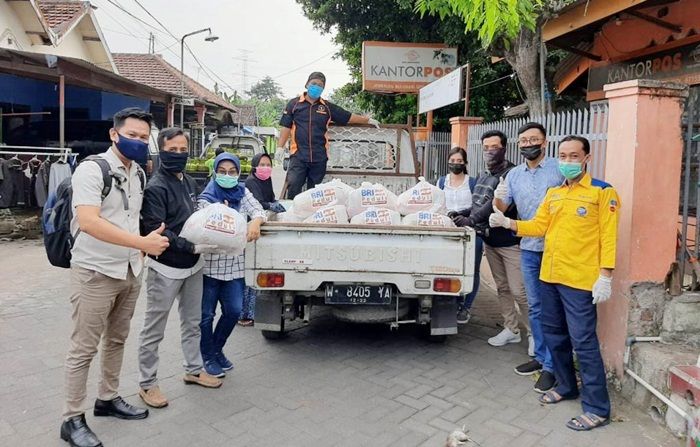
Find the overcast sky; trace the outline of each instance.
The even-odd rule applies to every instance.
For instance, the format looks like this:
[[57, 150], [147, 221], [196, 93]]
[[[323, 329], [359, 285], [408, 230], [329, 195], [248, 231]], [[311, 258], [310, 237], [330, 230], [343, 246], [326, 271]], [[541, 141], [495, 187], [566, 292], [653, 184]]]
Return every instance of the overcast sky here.
[[[293, 0], [137, 0], [144, 6], [177, 37], [178, 41], [171, 37], [133, 0], [90, 0], [97, 8], [97, 16], [111, 52], [148, 52], [149, 31], [156, 35], [156, 52], [161, 54], [179, 70], [180, 36], [209, 26], [220, 39], [212, 43], [203, 41], [206, 33], [190, 37], [185, 40], [207, 70], [202, 70], [185, 50], [185, 72], [212, 89], [217, 75], [225, 82], [223, 89], [243, 91], [243, 58], [248, 57], [246, 91], [263, 76], [270, 75], [279, 83], [287, 99], [302, 91], [308, 74], [313, 71], [323, 71], [327, 78], [327, 93], [350, 81], [349, 70], [344, 62], [332, 57], [338, 48], [331, 41], [332, 35], [321, 35], [303, 15], [301, 7]], [[120, 6], [154, 27], [150, 27], [125, 13], [112, 3]]]

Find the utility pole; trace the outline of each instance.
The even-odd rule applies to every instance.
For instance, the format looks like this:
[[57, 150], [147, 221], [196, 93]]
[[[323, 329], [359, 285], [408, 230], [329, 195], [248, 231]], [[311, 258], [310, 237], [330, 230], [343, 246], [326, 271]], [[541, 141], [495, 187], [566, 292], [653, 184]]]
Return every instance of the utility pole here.
[[152, 32], [150, 33], [149, 34], [149, 54], [154, 54], [155, 52], [155, 36]]

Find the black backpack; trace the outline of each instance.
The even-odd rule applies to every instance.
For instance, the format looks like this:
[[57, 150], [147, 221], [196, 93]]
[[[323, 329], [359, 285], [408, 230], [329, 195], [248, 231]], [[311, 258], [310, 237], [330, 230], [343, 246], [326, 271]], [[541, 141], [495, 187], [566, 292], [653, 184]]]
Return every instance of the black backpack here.
[[[42, 212], [42, 227], [44, 238], [45, 250], [50, 263], [54, 266], [65, 268], [70, 268], [71, 250], [80, 231], [75, 236], [71, 234], [70, 225], [73, 217], [72, 202], [72, 189], [71, 178], [67, 178], [60, 183], [55, 192], [50, 194]], [[101, 200], [105, 199], [111, 190], [114, 177], [108, 161], [99, 155], [93, 155], [85, 158], [83, 162], [91, 161], [97, 163], [101, 170], [103, 179], [103, 187], [101, 193]], [[146, 178], [142, 169], [137, 164], [138, 174], [141, 184], [142, 192], [145, 188]], [[129, 207], [125, 197], [125, 208]]]

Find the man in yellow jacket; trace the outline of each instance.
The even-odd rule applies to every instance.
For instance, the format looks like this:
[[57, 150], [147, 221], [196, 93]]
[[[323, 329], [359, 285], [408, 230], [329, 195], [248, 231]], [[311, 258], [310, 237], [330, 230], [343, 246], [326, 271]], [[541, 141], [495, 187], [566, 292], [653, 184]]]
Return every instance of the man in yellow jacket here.
[[542, 296], [542, 327], [545, 343], [552, 354], [557, 386], [539, 399], [543, 404], [555, 404], [563, 400], [576, 399], [579, 395], [571, 348], [577, 353], [583, 386], [581, 394], [584, 413], [568, 422], [567, 427], [579, 431], [589, 430], [610, 423], [610, 402], [606, 384], [606, 376], [596, 332], [597, 319], [596, 304], [608, 300], [611, 295], [611, 284], [616, 254], [617, 225], [620, 203], [616, 192], [611, 185], [591, 177], [584, 169], [590, 160], [590, 145], [587, 139], [577, 136], [567, 136], [561, 142], [559, 148], [559, 168], [566, 181], [561, 186], [550, 188], [532, 220], [524, 221], [510, 220], [498, 210], [490, 216], [490, 226], [509, 228], [522, 237], [545, 237], [545, 243], [540, 278], [543, 283]]

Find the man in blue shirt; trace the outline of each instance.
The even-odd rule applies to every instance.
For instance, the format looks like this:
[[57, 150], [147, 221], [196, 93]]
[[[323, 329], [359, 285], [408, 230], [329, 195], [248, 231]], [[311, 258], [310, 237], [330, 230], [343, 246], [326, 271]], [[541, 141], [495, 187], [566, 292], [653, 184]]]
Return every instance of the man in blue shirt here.
[[[559, 170], [557, 159], [547, 157], [546, 150], [547, 145], [545, 128], [539, 123], [530, 122], [522, 126], [518, 132], [518, 143], [521, 153], [526, 161], [512, 169], [496, 189], [494, 195], [494, 206], [504, 212], [514, 201], [520, 220], [529, 220], [533, 218], [548, 189], [562, 184], [564, 179]], [[521, 375], [530, 375], [542, 372], [534, 388], [536, 392], [544, 393], [554, 387], [555, 381], [551, 354], [545, 346], [541, 322], [541, 292], [540, 271], [544, 246], [543, 238], [524, 237], [521, 241], [521, 266], [529, 307], [529, 317], [532, 335], [530, 340], [529, 355], [535, 359], [515, 367], [515, 373]]]

